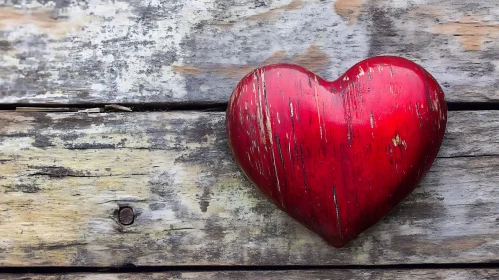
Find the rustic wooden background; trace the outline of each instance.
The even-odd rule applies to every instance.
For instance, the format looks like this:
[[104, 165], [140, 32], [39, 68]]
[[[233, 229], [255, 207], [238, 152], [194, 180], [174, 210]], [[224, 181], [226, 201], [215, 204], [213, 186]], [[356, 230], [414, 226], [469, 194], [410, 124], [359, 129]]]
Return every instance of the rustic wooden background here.
[[[256, 279], [493, 279], [498, 278], [499, 244], [499, 29], [499, 2], [495, 0], [468, 1], [464, 0], [339, 0], [335, 1], [303, 0], [71, 0], [0, 0], [0, 264], [1, 278], [12, 279], [233, 279], [237, 278]], [[442, 85], [451, 111], [446, 136], [437, 160], [421, 186], [389, 216], [341, 250], [333, 248], [275, 208], [239, 172], [226, 145], [224, 109], [232, 89], [243, 75], [266, 63], [289, 62], [306, 67], [331, 80], [362, 59], [381, 54], [399, 55], [416, 61], [429, 70]], [[144, 266], [144, 274], [95, 274], [103, 269], [132, 266], [137, 273]], [[126, 226], [119, 222], [118, 213], [122, 207], [134, 208], [134, 224]], [[189, 267], [198, 268], [193, 272], [147, 272], [147, 266], [172, 270]]]

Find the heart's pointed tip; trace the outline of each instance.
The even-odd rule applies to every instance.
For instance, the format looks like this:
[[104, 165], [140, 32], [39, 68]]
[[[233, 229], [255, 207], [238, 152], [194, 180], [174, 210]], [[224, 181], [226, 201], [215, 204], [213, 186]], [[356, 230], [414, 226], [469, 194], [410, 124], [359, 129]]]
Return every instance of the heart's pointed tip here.
[[329, 245], [337, 249], [339, 249], [343, 248], [346, 244], [334, 244], [328, 243]]
[[347, 245], [350, 241], [351, 240], [342, 240], [327, 238], [329, 239], [324, 238], [328, 245], [333, 247], [337, 249], [340, 249]]

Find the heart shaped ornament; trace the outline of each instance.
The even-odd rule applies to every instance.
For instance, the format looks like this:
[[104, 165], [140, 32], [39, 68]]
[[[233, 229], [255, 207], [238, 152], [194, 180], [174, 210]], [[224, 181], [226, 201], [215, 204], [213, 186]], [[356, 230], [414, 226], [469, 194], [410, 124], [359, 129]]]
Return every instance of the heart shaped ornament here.
[[248, 178], [279, 208], [323, 238], [334, 247], [341, 247], [381, 219], [411, 193], [432, 165], [442, 142], [446, 126], [447, 110], [443, 92], [435, 79], [425, 70], [415, 63], [400, 57], [382, 56], [367, 59], [355, 65], [335, 81], [327, 81], [300, 66], [285, 64], [268, 65], [255, 70], [242, 79], [233, 92], [228, 105], [226, 126], [229, 145], [237, 162]]

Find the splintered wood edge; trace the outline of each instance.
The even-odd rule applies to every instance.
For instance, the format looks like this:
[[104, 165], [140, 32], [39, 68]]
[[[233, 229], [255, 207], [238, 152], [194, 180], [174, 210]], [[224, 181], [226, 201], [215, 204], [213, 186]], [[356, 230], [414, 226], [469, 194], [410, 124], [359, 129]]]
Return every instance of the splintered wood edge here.
[[[499, 253], [499, 233], [497, 229], [499, 146], [497, 141], [499, 112], [492, 111], [450, 112], [447, 132], [439, 156], [420, 187], [386, 218], [341, 249], [331, 247], [268, 202], [240, 173], [227, 146], [225, 132], [225, 114], [221, 112], [145, 112], [101, 114], [70, 113], [10, 112], [0, 114], [0, 255], [0, 266], [78, 266], [173, 265], [346, 265], [495, 262]], [[132, 207], [134, 218], [133, 224], [126, 226], [120, 223], [117, 215], [121, 207]]]
[[327, 79], [335, 79], [355, 63], [368, 57], [387, 54], [403, 56], [422, 65], [439, 81], [450, 102], [498, 102], [496, 90], [499, 78], [495, 61], [499, 46], [499, 13], [496, 0], [483, 0], [478, 3], [465, 0], [445, 1], [382, 1], [348, 0], [326, 1], [276, 0], [266, 5], [251, 0], [239, 1], [237, 5], [227, 5], [215, 0], [198, 1], [172, 0], [157, 4], [141, 1], [120, 1], [92, 2], [79, 0], [54, 3], [8, 1], [1, 8], [0, 29], [0, 103], [47, 103], [69, 104], [114, 103], [140, 104], [162, 102], [172, 103], [195, 102], [226, 102], [238, 81], [256, 67], [271, 63], [295, 63], [307, 68]]
[[355, 270], [347, 269], [326, 269], [322, 270], [310, 270], [300, 271], [296, 270], [278, 271], [249, 271], [189, 272], [142, 273], [90, 273], [52, 274], [17, 274], [19, 275], [8, 274], [0, 275], [1, 279], [12, 280], [70, 280], [96, 279], [107, 280], [120, 280], [125, 279], [129, 280], [142, 279], [163, 279], [161, 280], [174, 279], [184, 280], [191, 279], [237, 279], [258, 280], [263, 279], [276, 280], [287, 279], [292, 280], [297, 279], [341, 279], [372, 280], [401, 280], [454, 279], [471, 280], [494, 279], [499, 277], [499, 270], [495, 269], [396, 269], [378, 269], [374, 270], [364, 269]]

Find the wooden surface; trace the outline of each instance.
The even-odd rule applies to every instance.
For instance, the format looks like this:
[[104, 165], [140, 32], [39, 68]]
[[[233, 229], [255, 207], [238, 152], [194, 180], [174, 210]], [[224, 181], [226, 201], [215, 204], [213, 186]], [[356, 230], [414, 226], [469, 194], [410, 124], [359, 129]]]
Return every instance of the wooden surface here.
[[68, 279], [83, 280], [99, 279], [104, 280], [137, 280], [141, 279], [148, 280], [159, 279], [163, 280], [170, 279], [192, 279], [196, 280], [203, 279], [237, 279], [258, 280], [263, 279], [276, 280], [287, 279], [291, 280], [306, 279], [312, 280], [321, 279], [329, 279], [333, 280], [340, 279], [363, 280], [442, 280], [446, 279], [461, 280], [472, 280], [495, 279], [499, 278], [499, 271], [494, 269], [469, 269], [439, 270], [435, 269], [383, 270], [368, 270], [364, 269], [358, 270], [343, 270], [335, 269], [333, 270], [289, 271], [258, 271], [206, 272], [178, 272], [156, 273], [118, 274], [94, 273], [61, 274], [57, 275], [24, 274], [18, 275], [3, 275], [5, 280], [70, 280]]
[[[223, 112], [144, 112], [96, 114], [78, 113], [32, 113], [4, 112], [0, 114], [0, 251], [0, 266], [72, 266], [169, 265], [347, 265], [497, 262], [499, 251], [498, 213], [499, 209], [498, 177], [499, 159], [499, 111], [450, 112], [447, 133], [438, 158], [420, 187], [384, 220], [341, 249], [331, 247], [272, 205], [243, 177], [233, 161], [226, 143]], [[133, 226], [123, 226], [117, 222], [117, 210], [124, 206], [133, 207], [136, 216]]]
[[479, 102], [498, 101], [499, 11], [496, 0], [469, 1], [465, 0], [411, 0], [407, 1], [367, 0], [308, 1], [302, 0], [237, 1], [233, 0], [107, 1], [61, 1], [9, 1], [0, 1], [0, 103], [62, 103], [66, 104], [97, 103], [201, 103], [226, 102], [233, 88], [241, 77], [256, 67], [274, 62], [290, 62], [304, 66], [328, 79], [334, 79], [355, 63], [370, 56], [385, 54], [399, 55], [415, 60], [431, 72], [443, 86], [449, 102]]
[[[283, 62], [297, 63], [328, 79], [334, 79], [359, 60], [376, 55], [388, 54], [409, 57], [429, 70], [442, 85], [448, 101], [461, 104], [452, 108], [478, 108], [470, 103], [484, 102], [484, 108], [498, 109], [499, 13], [497, 1], [389, 0], [254, 0], [84, 1], [0, 0], [0, 267], [21, 267], [21, 274], [0, 274], [0, 279], [238, 279], [499, 279], [497, 269], [399, 269], [405, 265], [420, 264], [425, 268], [452, 262], [452, 267], [473, 263], [497, 263], [499, 259], [499, 111], [450, 111], [447, 131], [440, 155], [421, 186], [391, 214], [341, 250], [334, 249], [273, 206], [241, 175], [227, 148], [223, 112], [201, 112], [223, 107], [238, 80], [251, 70], [264, 64]], [[230, 265], [305, 265], [388, 265], [374, 269], [306, 269], [298, 271], [226, 271]], [[99, 268], [132, 264], [138, 266], [165, 266], [163, 270], [175, 270], [175, 265], [207, 265], [218, 271], [105, 274]], [[124, 227], [117, 219], [121, 207], [133, 207], [135, 223]], [[57, 266], [96, 268], [93, 273], [60, 274]], [[184, 112], [151, 112], [166, 105], [192, 109]], [[49, 273], [25, 275], [33, 265], [45, 267]], [[50, 104], [54, 113], [35, 112]], [[25, 113], [5, 111], [17, 107]], [[130, 107], [144, 112], [127, 112]]]

